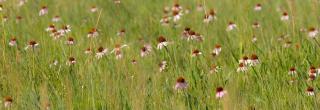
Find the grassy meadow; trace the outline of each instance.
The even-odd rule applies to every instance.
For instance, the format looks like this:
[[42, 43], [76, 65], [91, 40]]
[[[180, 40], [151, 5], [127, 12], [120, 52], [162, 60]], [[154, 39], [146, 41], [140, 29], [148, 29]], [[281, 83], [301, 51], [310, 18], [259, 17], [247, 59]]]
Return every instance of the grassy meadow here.
[[319, 86], [320, 64], [320, 41], [318, 32], [320, 20], [320, 0], [314, 0], [174, 0], [47, 0], [0, 0], [0, 100], [0, 110], [123, 110], [284, 110], [315, 110], [320, 108]]

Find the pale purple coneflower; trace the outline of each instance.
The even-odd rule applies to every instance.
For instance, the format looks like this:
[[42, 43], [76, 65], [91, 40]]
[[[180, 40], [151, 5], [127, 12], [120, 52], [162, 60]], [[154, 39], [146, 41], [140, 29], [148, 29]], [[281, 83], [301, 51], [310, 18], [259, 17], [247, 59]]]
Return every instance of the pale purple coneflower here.
[[45, 30], [48, 32], [51, 32], [56, 29], [54, 24], [50, 24]]
[[260, 62], [257, 55], [256, 54], [252, 54], [249, 61], [250, 61], [250, 66], [255, 66], [259, 64]]
[[137, 64], [137, 60], [134, 59], [132, 60], [131, 61], [132, 64]]
[[8, 16], [4, 15], [3, 15], [2, 19], [3, 21], [1, 22], [5, 22], [8, 21]]
[[219, 99], [223, 98], [223, 97], [226, 93], [226, 91], [222, 88], [224, 87], [217, 87], [216, 90], [216, 98]]
[[16, 19], [16, 23], [18, 23], [22, 20], [22, 16], [17, 16]]
[[165, 37], [163, 36], [159, 36], [157, 40], [158, 40], [157, 49], [161, 50], [161, 49], [165, 47], [169, 44]]
[[291, 47], [292, 43], [291, 41], [286, 41], [283, 45], [284, 48], [288, 48]]
[[94, 13], [98, 11], [98, 8], [96, 6], [92, 6], [90, 9], [90, 12]]
[[168, 26], [170, 21], [171, 17], [167, 16], [166, 16], [162, 17], [162, 19], [160, 21], [161, 25], [164, 26]]
[[123, 45], [116, 44], [115, 47], [110, 53], [115, 53], [116, 59], [121, 59], [123, 56], [121, 49], [128, 46], [128, 45], [125, 44]]
[[26, 0], [19, 0], [18, 5], [17, 3], [18, 7], [24, 6], [23, 5], [28, 1]]
[[74, 38], [70, 37], [69, 37], [66, 42], [67, 45], [73, 45], [75, 43]]
[[64, 34], [55, 29], [51, 30], [50, 36], [54, 38], [55, 40], [60, 38], [60, 37], [64, 36]]
[[295, 67], [291, 67], [289, 70], [288, 74], [291, 75], [295, 75], [297, 73]]
[[57, 22], [61, 21], [61, 17], [57, 15], [52, 18], [52, 22]]
[[317, 36], [319, 32], [318, 29], [317, 29], [313, 27], [312, 27], [308, 29], [308, 36], [311, 38], [316, 38], [316, 36]]
[[253, 42], [251, 43], [256, 43], [258, 39], [257, 38], [256, 36], [253, 36], [251, 41]]
[[39, 45], [36, 41], [32, 40], [30, 42], [29, 40], [27, 47], [26, 45], [25, 50], [29, 49], [30, 48], [34, 49], [35, 48], [39, 46]]
[[98, 51], [96, 54], [96, 58], [100, 59], [101, 58], [105, 55], [107, 54], [108, 50], [108, 49], [101, 47], [100, 48], [99, 46]]
[[181, 18], [182, 14], [183, 15], [181, 12], [177, 11], [174, 11], [172, 12], [173, 20], [174, 22], [178, 22]]
[[11, 107], [12, 103], [13, 103], [13, 99], [9, 96], [5, 96], [4, 99], [4, 107], [7, 108]]
[[71, 33], [71, 26], [69, 25], [63, 25], [61, 29], [57, 31], [64, 35], [65, 34], [69, 33], [70, 31]]
[[73, 57], [69, 57], [67, 62], [65, 63], [69, 66], [74, 65], [76, 63], [76, 59]]
[[13, 38], [11, 38], [9, 42], [9, 46], [16, 46], [17, 44], [17, 40], [14, 36]]
[[199, 56], [203, 53], [198, 50], [198, 49], [194, 49], [192, 52], [191, 56], [194, 57]]
[[182, 8], [178, 3], [175, 3], [172, 8], [172, 11], [176, 11], [179, 12], [183, 9]]
[[247, 56], [243, 56], [239, 61], [239, 64], [242, 63], [247, 66], [248, 65], [250, 64], [250, 60]]
[[190, 40], [190, 33], [191, 29], [189, 27], [185, 27], [185, 28], [182, 33], [182, 39], [185, 39]]
[[199, 12], [204, 10], [204, 8], [202, 4], [198, 4], [197, 7], [197, 11], [199, 11]]
[[315, 67], [313, 66], [311, 66], [308, 72], [309, 75], [313, 75], [316, 76], [317, 75], [317, 71]]
[[4, 5], [0, 4], [0, 12], [3, 11], [3, 6]]
[[196, 33], [194, 37], [192, 36], [191, 38], [194, 40], [199, 41], [197, 42], [202, 42], [204, 39], [203, 35], [199, 34], [201, 33]]
[[316, 77], [314, 74], [310, 74], [308, 80], [309, 81], [314, 81]]
[[152, 48], [150, 44], [145, 44], [140, 50], [140, 55], [141, 57], [145, 57], [145, 56], [149, 55], [152, 50]]
[[215, 11], [212, 9], [208, 12], [210, 13], [205, 14], [203, 22], [206, 23], [208, 23], [216, 19]]
[[115, 5], [116, 4], [120, 4], [122, 2], [119, 0], [114, 0]]
[[230, 21], [228, 24], [227, 29], [226, 27], [226, 31], [230, 31], [234, 30], [237, 26], [236, 24]]
[[210, 68], [210, 73], [213, 74], [211, 73], [216, 73], [220, 71], [218, 70], [222, 69], [218, 66], [214, 64], [212, 64]]
[[262, 5], [259, 3], [255, 5], [254, 10], [255, 11], [261, 11], [262, 9]]
[[220, 44], [216, 44], [214, 50], [213, 48], [212, 55], [214, 56], [218, 56], [220, 53], [222, 49], [221, 50], [221, 45]]
[[289, 16], [287, 12], [283, 12], [281, 18], [279, 18], [283, 21], [288, 21], [289, 20]]
[[48, 9], [47, 6], [42, 6], [39, 12], [39, 16], [42, 16], [47, 14], [48, 13]]
[[167, 63], [166, 61], [161, 61], [159, 64], [159, 71], [162, 72], [166, 69]]
[[254, 29], [260, 28], [260, 24], [258, 22], [254, 22], [252, 26]]
[[175, 90], [183, 90], [187, 89], [188, 85], [188, 84], [184, 78], [182, 77], [178, 77], [176, 81], [175, 88], [174, 86]]
[[306, 94], [309, 96], [314, 96], [315, 94], [314, 92], [314, 88], [309, 86], [306, 91]]
[[87, 37], [90, 38], [94, 38], [98, 36], [99, 35], [98, 30], [99, 29], [93, 28], [88, 32]]
[[248, 70], [247, 66], [243, 63], [240, 63], [237, 69], [237, 72], [246, 72]]
[[123, 37], [125, 35], [126, 31], [125, 29], [122, 29], [117, 32], [117, 36]]

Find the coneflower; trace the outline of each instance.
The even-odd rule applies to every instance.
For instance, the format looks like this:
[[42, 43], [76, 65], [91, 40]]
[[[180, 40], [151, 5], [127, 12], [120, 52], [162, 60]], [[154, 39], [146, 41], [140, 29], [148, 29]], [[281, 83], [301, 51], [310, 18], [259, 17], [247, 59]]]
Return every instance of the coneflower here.
[[92, 52], [91, 48], [87, 48], [84, 53], [87, 54], [91, 54]]
[[312, 27], [308, 29], [308, 36], [311, 38], [315, 38], [319, 32], [318, 31], [316, 28]]
[[183, 9], [182, 8], [178, 3], [175, 3], [172, 8], [172, 11], [176, 11], [179, 12]]
[[204, 21], [206, 23], [208, 23], [216, 19], [215, 12], [212, 8], [209, 12], [210, 13], [205, 14], [203, 22]]
[[167, 63], [166, 61], [161, 61], [159, 64], [159, 71], [162, 72], [166, 69]]
[[284, 48], [288, 48], [291, 47], [292, 43], [291, 41], [286, 41], [283, 45]]
[[314, 81], [316, 77], [314, 74], [310, 74], [308, 80], [309, 81]]
[[237, 72], [246, 72], [248, 70], [247, 66], [243, 63], [240, 63], [237, 69]]
[[90, 12], [94, 13], [98, 11], [98, 8], [96, 6], [92, 6], [90, 9]]
[[163, 36], [162, 36], [158, 37], [157, 41], [158, 39], [157, 49], [161, 50], [162, 48], [167, 46], [168, 44], [168, 43], [165, 37]]
[[47, 14], [48, 13], [48, 9], [47, 6], [42, 6], [39, 12], [39, 16], [42, 16]]
[[253, 36], [251, 41], [253, 42], [251, 43], [256, 43], [258, 39], [257, 38], [256, 36]]
[[191, 36], [191, 39], [193, 39], [199, 42], [201, 42], [205, 39], [204, 38], [200, 33], [196, 33], [195, 36]]
[[11, 38], [9, 42], [9, 46], [16, 46], [17, 44], [16, 38], [14, 37], [12, 38]]
[[166, 16], [162, 17], [162, 19], [160, 21], [161, 25], [166, 26], [168, 26], [170, 21], [171, 17], [167, 16]]
[[51, 64], [50, 63], [49, 67], [56, 66], [57, 66], [59, 62], [57, 61], [59, 60], [53, 60]]
[[211, 73], [216, 73], [220, 71], [218, 70], [222, 69], [218, 66], [214, 64], [212, 64], [210, 68], [210, 73], [213, 74]]
[[198, 49], [194, 49], [192, 52], [192, 57], [194, 57], [198, 56], [202, 54], [203, 53], [198, 50]]
[[256, 54], [252, 54], [249, 61], [250, 61], [250, 66], [255, 66], [259, 64], [260, 62], [257, 55]]
[[250, 60], [247, 56], [243, 56], [239, 61], [239, 64], [242, 63], [245, 65], [249, 65], [250, 64]]
[[19, 0], [18, 5], [17, 3], [18, 7], [24, 6], [23, 5], [28, 1], [26, 0]]
[[115, 5], [116, 4], [120, 4], [121, 2], [121, 0], [114, 0]]
[[151, 45], [147, 44], [145, 44], [140, 50], [140, 55], [141, 57], [145, 57], [145, 56], [149, 55], [152, 50], [152, 49]]
[[48, 32], [51, 32], [56, 29], [54, 24], [50, 24], [45, 30]]
[[12, 104], [13, 103], [13, 99], [9, 96], [5, 96], [4, 99], [4, 106], [5, 108], [9, 108]]
[[310, 75], [312, 75], [316, 76], [317, 75], [317, 71], [315, 67], [313, 66], [311, 66], [308, 73]]
[[178, 22], [181, 18], [181, 17], [183, 14], [178, 11], [174, 11], [172, 12], [173, 20], [174, 22]]
[[184, 78], [182, 77], [178, 77], [176, 81], [175, 88], [174, 86], [175, 90], [183, 90], [187, 89], [188, 85], [188, 84]]
[[197, 11], [199, 11], [199, 12], [204, 10], [204, 8], [202, 4], [198, 4], [197, 7]]
[[255, 5], [254, 10], [255, 11], [261, 11], [262, 7], [263, 6], [259, 3]]
[[254, 29], [260, 28], [260, 24], [258, 22], [254, 22], [252, 26]]
[[60, 32], [62, 34], [66, 34], [70, 32], [71, 32], [71, 26], [69, 25], [63, 25], [61, 29], [57, 31]]
[[212, 52], [212, 55], [216, 56], [219, 55], [222, 49], [221, 50], [221, 45], [220, 44], [216, 44], [215, 47]]
[[223, 98], [223, 97], [226, 93], [226, 91], [222, 88], [224, 87], [217, 87], [216, 90], [216, 98], [219, 99]]
[[281, 18], [282, 21], [288, 21], [289, 20], [289, 16], [287, 12], [283, 12]]
[[34, 49], [35, 48], [39, 45], [36, 41], [32, 40], [31, 41], [30, 40], [28, 44], [25, 48], [25, 50], [29, 49], [30, 48]]
[[0, 11], [3, 11], [3, 6], [4, 5], [0, 4]]
[[52, 22], [57, 22], [61, 21], [61, 20], [60, 16], [57, 15], [52, 18]]
[[17, 16], [16, 19], [16, 23], [18, 23], [22, 20], [22, 16]]
[[98, 50], [97, 54], [96, 52], [96, 57], [99, 59], [103, 57], [105, 54], [106, 56], [106, 54], [108, 51], [109, 50], [102, 47], [99, 47]]
[[137, 64], [137, 60], [134, 59], [132, 60], [131, 61], [132, 64]]
[[76, 63], [76, 59], [73, 57], [69, 57], [67, 63], [65, 63], [69, 66], [74, 65]]
[[314, 90], [314, 88], [309, 86], [306, 91], [307, 95], [310, 96], [314, 96], [315, 95]]
[[73, 45], [75, 41], [74, 42], [74, 38], [70, 37], [69, 37], [66, 42], [67, 45]]
[[121, 48], [121, 45], [117, 44], [116, 43], [114, 51], [115, 53], [116, 59], [121, 59], [123, 56], [121, 50], [122, 46]]
[[182, 33], [182, 39], [186, 39], [189, 40], [190, 38], [189, 39], [190, 35], [191, 34], [189, 34], [191, 30], [189, 27], [185, 27]]
[[120, 37], [124, 36], [126, 32], [125, 29], [122, 29], [117, 32], [117, 36], [121, 36]]
[[3, 15], [2, 19], [4, 20], [1, 22], [4, 22], [8, 21], [8, 16], [4, 15]]
[[237, 26], [236, 24], [230, 21], [228, 24], [226, 31], [230, 31], [235, 29]]
[[88, 32], [87, 37], [90, 38], [94, 38], [98, 36], [99, 35], [98, 30], [99, 29], [93, 28]]
[[288, 74], [291, 75], [295, 75], [297, 73], [295, 67], [291, 67], [289, 70]]

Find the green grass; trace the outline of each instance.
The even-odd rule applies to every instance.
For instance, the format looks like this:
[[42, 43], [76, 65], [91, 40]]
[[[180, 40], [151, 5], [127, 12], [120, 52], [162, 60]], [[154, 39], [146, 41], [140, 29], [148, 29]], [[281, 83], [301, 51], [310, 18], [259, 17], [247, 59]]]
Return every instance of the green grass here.
[[[21, 7], [17, 7], [18, 0], [8, 0], [2, 3], [3, 9], [1, 16], [8, 16], [8, 22], [2, 22], [0, 29], [1, 35], [0, 56], [0, 97], [10, 96], [14, 99], [11, 108], [4, 108], [4, 100], [0, 100], [0, 109], [27, 110], [44, 109], [47, 102], [52, 110], [102, 110], [106, 109], [117, 110], [121, 109], [146, 110], [186, 110], [197, 109], [201, 110], [224, 109], [235, 110], [239, 109], [290, 110], [294, 109], [301, 110], [316, 109], [320, 107], [319, 89], [319, 78], [308, 82], [308, 67], [320, 65], [318, 38], [314, 39], [309, 38], [307, 32], [300, 32], [301, 28], [319, 27], [320, 20], [319, 1], [313, 0], [180, 0], [179, 4], [185, 9], [190, 9], [190, 13], [183, 16], [179, 23], [180, 27], [174, 28], [171, 23], [168, 27], [162, 26], [159, 22], [163, 15], [163, 8], [167, 6], [171, 7], [175, 3], [171, 0], [122, 0], [120, 5], [115, 5], [112, 0], [31, 0]], [[127, 48], [122, 48], [123, 58], [118, 60], [111, 54], [99, 59], [95, 58], [94, 54], [88, 56], [83, 52], [90, 46], [95, 52], [100, 45], [112, 51], [116, 44], [128, 44]], [[71, 32], [64, 37], [54, 40], [45, 29], [52, 23], [51, 18], [56, 15], [61, 16], [62, 21], [54, 24], [59, 28], [63, 25], [71, 25]], [[249, 56], [252, 54], [257, 54], [261, 63], [244, 73], [237, 73], [238, 61], [245, 55]], [[204, 36], [203, 42], [181, 40], [181, 33], [186, 26]], [[213, 9], [217, 11], [217, 20], [208, 24], [203, 23], [204, 12], [196, 12], [197, 4], [203, 4], [206, 11]], [[189, 84], [188, 89], [178, 92], [174, 88], [178, 76], [183, 76]], [[172, 43], [166, 49], [156, 50], [157, 38], [161, 35], [165, 36]], [[144, 44], [143, 42], [152, 44], [153, 48], [151, 54], [145, 57], [140, 57], [140, 49]], [[215, 98], [216, 88], [221, 86], [228, 92], [221, 100]], [[92, 27], [100, 30], [98, 38], [87, 38], [87, 34]], [[39, 47], [33, 50], [24, 50], [30, 40], [34, 40], [39, 43]], [[211, 53], [217, 43], [223, 47], [220, 56], [213, 57]], [[230, 20], [237, 24], [237, 29], [230, 32], [225, 31], [227, 25]], [[158, 64], [164, 60], [168, 61], [167, 69], [163, 72], [159, 72]], [[48, 6], [49, 13], [44, 16], [37, 15], [42, 5]], [[210, 74], [210, 67], [214, 63], [222, 68], [218, 73]], [[69, 36], [75, 38], [76, 45], [69, 46], [64, 43]], [[290, 20], [286, 22], [280, 20], [283, 11], [289, 12]], [[11, 48], [8, 44], [13, 35], [17, 38], [17, 46]], [[307, 96], [306, 90], [309, 85], [315, 89], [315, 96]], [[72, 66], [65, 65], [69, 57], [75, 57], [77, 62]], [[203, 54], [197, 57], [191, 57], [192, 49], [199, 49]], [[289, 67], [296, 67], [298, 73], [294, 76], [288, 75]], [[259, 13], [252, 10], [257, 3], [262, 3], [262, 9]], [[117, 32], [122, 28], [126, 29], [126, 35], [122, 37], [117, 36]], [[256, 20], [261, 24], [261, 29], [253, 29], [252, 25]], [[92, 6], [97, 6], [99, 10], [95, 14], [89, 11]], [[282, 47], [286, 41], [292, 41], [292, 46], [288, 48]], [[22, 20], [16, 24], [15, 16], [22, 16]], [[287, 35], [284, 41], [276, 40], [282, 35]], [[49, 66], [55, 60], [59, 61], [57, 66]], [[251, 42], [254, 35], [258, 38], [256, 43]], [[288, 83], [292, 77], [298, 79], [293, 83]], [[137, 60], [137, 64], [130, 63], [133, 59]], [[299, 44], [300, 48], [294, 46]]]

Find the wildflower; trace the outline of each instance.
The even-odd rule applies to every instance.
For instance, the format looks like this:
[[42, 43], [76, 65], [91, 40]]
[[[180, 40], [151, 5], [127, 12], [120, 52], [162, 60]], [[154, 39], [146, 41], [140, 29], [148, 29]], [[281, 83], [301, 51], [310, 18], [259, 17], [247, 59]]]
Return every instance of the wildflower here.
[[50, 35], [52, 37], [55, 39], [57, 39], [63, 36], [64, 36], [64, 34], [55, 29], [52, 29]]
[[39, 16], [42, 16], [47, 14], [48, 13], [48, 9], [47, 6], [42, 6], [41, 10], [39, 12]]
[[5, 22], [8, 21], [8, 16], [6, 16], [4, 15], [2, 19], [4, 20], [1, 22]]
[[230, 21], [227, 27], [226, 31], [230, 31], [235, 29], [237, 26], [235, 23], [231, 22]]
[[172, 7], [172, 11], [180, 12], [182, 9], [182, 7], [177, 3], [173, 5], [175, 6]]
[[194, 57], [198, 56], [202, 54], [202, 52], [201, 52], [197, 49], [196, 49], [192, 51], [192, 57]]
[[96, 28], [92, 28], [89, 32], [87, 36], [89, 38], [94, 38], [98, 36], [99, 34], [97, 29]]
[[256, 43], [257, 41], [257, 37], [255, 36], [253, 36], [252, 41], [251, 39], [252, 43]]
[[197, 7], [197, 11], [203, 11], [204, 9], [203, 5], [202, 4], [198, 4]]
[[27, 1], [28, 0], [19, 0], [18, 6], [20, 7], [24, 5]]
[[254, 29], [260, 28], [260, 24], [258, 22], [254, 22], [252, 26]]
[[30, 48], [34, 49], [35, 48], [39, 45], [36, 41], [32, 40], [31, 41], [30, 40], [28, 44], [25, 48], [25, 50], [29, 49]]
[[115, 5], [116, 4], [120, 4], [122, 2], [119, 0], [114, 0]]
[[216, 98], [219, 99], [223, 98], [223, 97], [226, 93], [226, 91], [222, 88], [224, 87], [217, 87], [216, 90]]
[[200, 33], [197, 33], [193, 36], [191, 36], [191, 39], [193, 39], [197, 41], [201, 42], [205, 39], [204, 38]]
[[74, 65], [76, 63], [76, 59], [73, 57], [69, 57], [69, 58], [66, 64], [69, 66]]
[[67, 45], [73, 45], [74, 43], [74, 39], [71, 37], [69, 37], [66, 42]]
[[96, 57], [99, 59], [103, 57], [105, 54], [106, 56], [106, 54], [108, 51], [109, 50], [102, 47], [99, 47], [98, 50], [97, 54], [96, 52]]
[[248, 69], [244, 63], [240, 63], [237, 69], [237, 72], [246, 72]]
[[311, 38], [315, 38], [319, 32], [316, 28], [312, 27], [310, 28], [309, 28], [308, 32], [308, 36]]
[[211, 22], [211, 21], [216, 19], [215, 12], [213, 9], [211, 9], [208, 14], [207, 13], [204, 17], [204, 23], [208, 23]]
[[220, 71], [218, 70], [222, 69], [218, 66], [214, 64], [212, 65], [211, 65], [210, 69], [210, 73], [216, 73]]
[[249, 61], [250, 61], [250, 66], [255, 66], [259, 64], [260, 62], [257, 55], [256, 54], [252, 54]]
[[4, 106], [5, 108], [9, 108], [12, 104], [13, 103], [13, 99], [9, 96], [5, 96], [4, 99]]
[[316, 76], [317, 75], [317, 71], [315, 67], [313, 66], [311, 66], [308, 73], [310, 74], [308, 75], [312, 75]]
[[91, 54], [92, 52], [91, 48], [87, 48], [84, 53], [87, 54]]
[[293, 75], [297, 73], [295, 68], [293, 67], [292, 66], [289, 70], [288, 74], [291, 75]]
[[242, 63], [245, 65], [249, 65], [250, 63], [250, 61], [248, 57], [247, 56], [243, 56], [242, 59], [239, 60], [239, 64]]
[[185, 27], [184, 31], [182, 33], [182, 39], [185, 39], [190, 40], [190, 34], [189, 34], [191, 30], [189, 27]]
[[151, 54], [149, 53], [153, 50], [152, 49], [151, 45], [147, 44], [143, 46], [140, 51], [140, 56], [143, 57], [147, 56], [149, 54]]
[[50, 24], [45, 30], [48, 32], [52, 31], [51, 32], [54, 30], [55, 30], [55, 25], [54, 24]]
[[98, 8], [96, 6], [92, 6], [90, 10], [93, 14], [94, 13], [97, 12]]
[[172, 12], [173, 16], [173, 21], [176, 22], [180, 20], [182, 15], [184, 15], [178, 11], [174, 11]]
[[157, 49], [161, 50], [162, 48], [167, 46], [168, 44], [168, 43], [165, 37], [164, 36], [160, 36], [158, 39]]
[[308, 80], [308, 81], [312, 81], [315, 80], [316, 77], [315, 74], [310, 74]]
[[3, 11], [3, 6], [4, 5], [0, 4], [0, 12]]
[[289, 20], [289, 16], [287, 12], [283, 12], [281, 18], [282, 21], [286, 21]]
[[161, 25], [166, 26], [170, 25], [169, 24], [169, 21], [171, 18], [172, 17], [164, 16], [160, 21]]
[[17, 16], [16, 19], [16, 23], [18, 23], [22, 20], [22, 16]]
[[11, 38], [9, 42], [9, 46], [16, 46], [17, 45], [16, 38], [12, 37], [14, 38]]
[[314, 88], [312, 87], [308, 87], [306, 91], [306, 92], [308, 96], [312, 96], [315, 95], [314, 90]]
[[216, 44], [214, 50], [212, 51], [212, 55], [216, 56], [220, 54], [221, 50], [221, 45], [220, 44]]
[[131, 60], [132, 65], [133, 64], [137, 64], [137, 62], [134, 58], [133, 60]]
[[285, 48], [289, 48], [291, 46], [292, 42], [290, 41], [286, 41], [283, 46]]
[[71, 26], [69, 25], [63, 25], [61, 29], [57, 31], [62, 34], [66, 34], [70, 32], [71, 32]]
[[161, 61], [159, 64], [159, 71], [162, 72], [166, 69], [167, 63], [166, 61]]
[[52, 18], [52, 22], [57, 22], [61, 21], [61, 20], [60, 16], [57, 15]]
[[126, 32], [125, 29], [122, 29], [116, 34], [121, 37], [122, 36], [124, 36]]
[[176, 81], [175, 88], [175, 90], [183, 90], [187, 89], [188, 85], [188, 84], [183, 77], [178, 77]]
[[296, 78], [291, 78], [289, 82], [289, 83], [293, 83], [296, 82]]
[[255, 5], [254, 10], [255, 11], [261, 11], [262, 7], [263, 6], [259, 3]]

